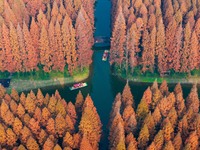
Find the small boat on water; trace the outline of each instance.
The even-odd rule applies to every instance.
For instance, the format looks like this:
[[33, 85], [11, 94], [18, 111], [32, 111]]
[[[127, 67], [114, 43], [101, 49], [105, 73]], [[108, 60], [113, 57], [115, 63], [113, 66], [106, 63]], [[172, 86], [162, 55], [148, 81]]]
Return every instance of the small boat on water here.
[[109, 52], [108, 50], [105, 50], [103, 54], [102, 61], [107, 61], [107, 59]]
[[68, 88], [71, 90], [74, 90], [88, 86], [87, 85], [87, 83], [77, 83], [72, 86]]

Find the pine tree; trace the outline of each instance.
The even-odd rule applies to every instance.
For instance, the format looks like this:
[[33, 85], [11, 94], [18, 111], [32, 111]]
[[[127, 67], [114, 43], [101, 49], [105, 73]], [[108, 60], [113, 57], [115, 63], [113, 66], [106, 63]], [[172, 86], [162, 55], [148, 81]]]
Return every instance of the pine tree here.
[[55, 49], [56, 51], [54, 53], [53, 58], [52, 58], [54, 62], [53, 65], [53, 70], [58, 70], [63, 72], [64, 71], [65, 63], [63, 48], [62, 41], [61, 32], [60, 25], [58, 21], [58, 19], [56, 22], [54, 35], [55, 41]]
[[167, 62], [166, 55], [167, 55], [166, 51], [165, 47], [166, 49], [165, 40], [165, 30], [164, 25], [162, 21], [162, 18], [159, 22], [157, 30], [156, 39], [156, 52], [158, 59], [158, 70], [161, 75], [167, 71]]
[[25, 65], [27, 66], [24, 66], [26, 71], [34, 71], [32, 70], [37, 69], [38, 59], [38, 55], [33, 45], [32, 39], [30, 33], [26, 24], [25, 25], [25, 21], [23, 24], [23, 29], [24, 41], [27, 60], [27, 63]]
[[53, 3], [51, 13], [51, 19], [53, 22], [55, 24], [57, 20], [58, 14], [59, 13], [58, 6], [56, 1], [53, 1]]
[[131, 105], [127, 105], [124, 110], [123, 113], [123, 117], [122, 115], [124, 122], [124, 129], [126, 133], [134, 132], [136, 130], [137, 126], [137, 124], [136, 115], [132, 106]]
[[150, 40], [149, 33], [147, 29], [146, 28], [143, 32], [143, 36], [142, 41], [143, 39], [142, 44], [143, 48], [142, 57], [142, 71], [145, 72], [148, 70], [148, 63], [149, 65], [148, 58], [149, 52]]
[[90, 23], [89, 19], [83, 7], [81, 7], [81, 8], [76, 19], [75, 29], [76, 31], [76, 39], [77, 57], [77, 64], [79, 68], [80, 66], [81, 71], [82, 71], [84, 67], [89, 67], [92, 61], [91, 56], [92, 58], [92, 52], [91, 47], [93, 44], [93, 38], [92, 33], [93, 35], [92, 27]]
[[149, 113], [149, 109], [147, 104], [145, 100], [143, 99], [142, 99], [139, 104], [136, 111], [137, 117], [137, 119], [139, 123], [140, 125], [148, 114]]
[[27, 57], [25, 48], [25, 44], [22, 30], [19, 24], [18, 23], [17, 29], [17, 33], [19, 46], [21, 59], [21, 63], [22, 67], [20, 71], [24, 72], [25, 70], [25, 69], [27, 62]]
[[10, 25], [10, 31], [9, 35], [10, 39], [10, 43], [12, 51], [12, 63], [15, 64], [13, 70], [13, 72], [17, 72], [21, 71], [22, 68], [21, 63], [22, 65], [21, 58], [20, 49], [18, 41], [17, 32], [15, 28], [11, 22]]
[[5, 53], [5, 58], [4, 58], [2, 66], [2, 70], [7, 70], [9, 72], [14, 72], [14, 65], [12, 61], [13, 57], [12, 55], [12, 51], [9, 37], [9, 30], [5, 24], [3, 22], [2, 29], [2, 35], [3, 51], [4, 55]]
[[32, 17], [30, 28], [30, 33], [33, 43], [33, 45], [38, 55], [39, 53], [39, 41], [40, 33], [38, 33], [42, 30], [40, 29], [39, 28], [36, 22], [35, 21], [34, 17]]
[[175, 72], [179, 72], [181, 66], [180, 65], [181, 47], [182, 49], [182, 39], [183, 37], [182, 32], [183, 28], [182, 30], [182, 25], [179, 25], [176, 30], [175, 36], [172, 44], [172, 48], [173, 50], [171, 54], [172, 60], [171, 58], [171, 63], [169, 67], [170, 68], [174, 69]]
[[199, 111], [199, 101], [197, 89], [197, 85], [194, 84], [186, 100], [186, 105], [188, 110], [190, 107], [191, 107], [195, 113], [198, 113]]
[[199, 45], [197, 37], [195, 31], [193, 31], [191, 35], [189, 46], [189, 50], [190, 50], [189, 54], [188, 63], [188, 69], [191, 71], [197, 68], [198, 62], [198, 45]]
[[44, 26], [43, 25], [40, 35], [39, 42], [40, 58], [40, 63], [45, 66], [43, 66], [43, 70], [46, 72], [50, 72], [51, 70], [52, 63], [51, 60], [51, 55], [52, 55], [50, 50], [49, 43], [48, 35], [46, 30]]
[[13, 146], [17, 141], [17, 136], [16, 135], [11, 128], [8, 128], [6, 131], [6, 137], [7, 145], [9, 146]]
[[132, 72], [133, 72], [134, 67], [138, 66], [137, 65], [137, 61], [136, 46], [135, 44], [137, 39], [137, 33], [136, 35], [137, 28], [135, 22], [134, 25], [133, 23], [129, 29], [127, 29], [126, 42], [125, 57], [126, 55], [126, 71], [128, 71], [128, 70], [129, 64]]
[[163, 150], [170, 150], [168, 149], [172, 150], [175, 150], [172, 142], [171, 141], [167, 141], [169, 142], [165, 143], [164, 148]]
[[181, 64], [181, 66], [180, 71], [183, 72], [188, 72], [190, 71], [188, 67], [189, 65], [189, 60], [188, 60], [190, 53], [189, 44], [190, 46], [191, 31], [190, 25], [191, 24], [187, 23], [185, 29], [184, 28], [184, 33], [183, 40], [184, 38], [183, 46], [181, 54], [181, 60], [180, 58]]
[[120, 66], [120, 68], [122, 67], [122, 63], [124, 58], [124, 51], [126, 32], [126, 28], [125, 19], [123, 15], [121, 5], [118, 10], [117, 16], [115, 21], [113, 30], [112, 35], [111, 41], [110, 58], [110, 63], [111, 65], [115, 63]]
[[62, 32], [62, 36], [63, 50], [65, 55], [65, 59], [68, 66], [68, 70], [70, 74], [72, 74], [74, 70], [75, 68], [76, 70], [77, 64], [77, 56], [75, 48], [75, 31], [72, 24], [72, 21], [67, 14], [66, 14], [65, 18], [64, 18], [61, 30]]
[[139, 132], [138, 143], [138, 147], [142, 149], [145, 149], [146, 148], [149, 141], [149, 136], [150, 136], [147, 125], [145, 123], [144, 125], [141, 129], [140, 134]]
[[163, 132], [164, 130], [164, 136], [165, 142], [167, 142], [171, 140], [173, 138], [174, 130], [171, 123], [167, 117], [164, 121]]
[[93, 104], [91, 97], [88, 95], [86, 98], [86, 99], [83, 106], [83, 111], [81, 119], [79, 126], [79, 132], [83, 135], [87, 136], [88, 139], [92, 147], [92, 148], [96, 150], [98, 148], [98, 144], [100, 140], [101, 134], [101, 122], [99, 117], [96, 111], [96, 109]]
[[20, 132], [23, 127], [23, 125], [19, 118], [16, 117], [13, 124], [13, 130], [18, 137], [20, 133]]
[[163, 130], [159, 130], [159, 131], [154, 138], [153, 142], [155, 143], [156, 149], [161, 150], [164, 143], [164, 137], [163, 133], [164, 135]]
[[127, 82], [122, 93], [122, 102], [124, 106], [124, 107], [128, 105], [132, 105], [131, 106], [135, 107], [135, 105], [132, 93], [131, 94], [131, 89], [130, 89], [128, 81]]
[[[177, 24], [174, 18], [172, 18], [167, 26], [165, 34], [166, 38], [166, 44], [167, 58], [167, 62], [169, 65], [169, 69], [172, 69], [172, 65], [171, 65], [173, 61], [174, 58], [175, 60], [175, 57], [173, 55], [175, 54], [176, 56], [179, 55], [172, 52], [174, 51], [173, 47], [173, 43], [175, 39], [176, 32], [177, 26]], [[172, 7], [172, 4], [170, 4], [171, 6], [169, 7]]]
[[78, 93], [76, 98], [75, 107], [77, 112], [81, 112], [82, 110], [83, 102], [84, 104], [84, 99], [82, 94], [80, 90], [79, 93]]
[[3, 15], [6, 25], [10, 25], [9, 24], [11, 21], [16, 28], [17, 25], [17, 20], [16, 16], [10, 6], [7, 0], [5, 0], [3, 1], [4, 5], [4, 11], [2, 15]]
[[179, 131], [175, 137], [174, 137], [173, 141], [174, 149], [177, 150], [184, 148], [183, 147], [183, 145], [181, 135]]
[[2, 145], [6, 145], [6, 132], [3, 125], [0, 123], [0, 144]]
[[80, 150], [85, 150], [85, 149], [89, 150], [93, 150], [92, 146], [87, 138], [87, 136], [83, 135], [83, 137], [80, 144]]

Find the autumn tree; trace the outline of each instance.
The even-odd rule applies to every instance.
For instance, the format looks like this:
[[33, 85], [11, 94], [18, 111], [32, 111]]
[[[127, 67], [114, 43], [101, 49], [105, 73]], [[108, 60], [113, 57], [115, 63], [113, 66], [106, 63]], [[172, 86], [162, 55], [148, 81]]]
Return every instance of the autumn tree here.
[[17, 139], [17, 136], [16, 135], [11, 128], [8, 128], [6, 131], [6, 138], [7, 144], [8, 146], [12, 146], [16, 143]]
[[3, 125], [0, 123], [0, 134], [1, 132], [0, 137], [0, 143], [1, 145], [5, 145], [6, 143], [6, 132]]
[[33, 99], [31, 97], [29, 93], [28, 95], [25, 102], [25, 108], [30, 114], [34, 114], [35, 108], [35, 103]]
[[83, 137], [80, 144], [80, 150], [85, 150], [85, 149], [89, 150], [93, 150], [93, 149], [88, 139], [87, 140], [87, 136], [83, 135]]
[[139, 132], [138, 143], [138, 147], [142, 149], [146, 148], [149, 140], [149, 135], [150, 137], [149, 133], [148, 128], [146, 124], [144, 124], [144, 125], [141, 129], [140, 134]]
[[136, 130], [137, 126], [137, 124], [136, 115], [134, 110], [132, 106], [131, 105], [127, 105], [124, 110], [123, 113], [123, 117], [122, 115], [124, 122], [124, 129], [126, 133], [132, 132]]
[[189, 46], [189, 52], [188, 65], [188, 69], [191, 71], [197, 68], [198, 60], [198, 45], [199, 45], [197, 37], [195, 32], [194, 30], [191, 34]]
[[63, 141], [62, 146], [65, 147], [69, 146], [69, 147], [73, 148], [74, 144], [74, 140], [72, 135], [68, 132], [67, 131], [64, 137], [63, 136]]
[[[168, 51], [168, 61], [170, 61], [169, 68], [170, 69], [174, 69], [175, 72], [179, 72], [181, 66], [180, 63], [181, 52], [182, 46], [182, 40], [183, 36], [182, 32], [183, 28], [182, 30], [182, 25], [180, 24], [176, 29], [174, 39], [170, 45], [173, 50], [174, 51], [171, 51], [170, 55]], [[170, 57], [172, 58], [169, 58]]]
[[55, 47], [56, 51], [54, 53], [53, 58], [52, 58], [54, 62], [53, 65], [53, 69], [55, 70], [59, 70], [63, 72], [64, 70], [65, 64], [64, 55], [62, 41], [61, 32], [61, 28], [59, 23], [58, 20], [56, 22], [54, 35], [55, 41]]
[[26, 24], [25, 25], [25, 21], [23, 24], [23, 28], [24, 42], [25, 49], [27, 57], [27, 63], [25, 64], [24, 65], [26, 71], [32, 71], [37, 68], [38, 60], [38, 55], [35, 48], [34, 48], [32, 39], [30, 33]]
[[121, 67], [119, 68], [121, 68], [124, 57], [124, 52], [125, 40], [126, 34], [125, 36], [126, 31], [126, 27], [124, 15], [123, 16], [121, 5], [118, 10], [116, 19], [115, 21], [113, 30], [112, 35], [111, 41], [110, 58], [110, 63], [111, 65], [115, 63]]
[[66, 123], [64, 118], [60, 113], [56, 116], [55, 121], [55, 126], [56, 132], [60, 138], [61, 137], [64, 135], [64, 134], [66, 130]]
[[198, 137], [196, 131], [195, 131], [191, 133], [190, 133], [189, 137], [186, 139], [185, 143], [186, 147], [188, 145], [191, 145], [188, 147], [191, 147], [189, 148], [193, 150], [194, 149], [198, 149], [199, 145]]
[[133, 23], [130, 28], [127, 29], [126, 41], [125, 45], [126, 43], [125, 55], [126, 67], [126, 71], [128, 71], [128, 67], [130, 66], [131, 70], [132, 73], [134, 69], [137, 65], [138, 64], [137, 59], [136, 46], [137, 48], [136, 42], [138, 37], [136, 36], [138, 35], [137, 32], [137, 28], [135, 23]]
[[137, 150], [137, 143], [136, 138], [132, 135], [134, 134], [130, 133], [126, 136], [125, 141], [127, 146], [127, 150]]
[[79, 126], [79, 132], [84, 135], [85, 134], [90, 142], [90, 143], [94, 150], [98, 148], [98, 144], [100, 140], [101, 134], [101, 122], [96, 110], [96, 109], [93, 104], [91, 97], [88, 95], [86, 98], [86, 99], [83, 106], [83, 111], [81, 119]]
[[142, 60], [142, 64], [143, 66], [142, 71], [145, 72], [148, 70], [152, 72], [154, 71], [155, 55], [155, 48], [156, 40], [155, 42], [156, 38], [156, 30], [155, 26], [149, 34], [149, 32], [146, 28], [146, 30], [144, 30], [143, 35], [143, 41], [142, 43], [143, 47]]
[[173, 137], [174, 130], [171, 124], [171, 123], [167, 117], [164, 121], [163, 131], [164, 133], [164, 138], [166, 142], [170, 141]]
[[183, 39], [184, 39], [183, 46], [181, 54], [180, 62], [181, 60], [181, 66], [180, 71], [183, 72], [188, 72], [190, 71], [188, 67], [189, 63], [189, 60], [188, 60], [190, 53], [190, 46], [191, 30], [190, 25], [191, 24], [187, 23], [184, 30]]
[[52, 63], [51, 59], [52, 55], [50, 50], [48, 36], [47, 32], [44, 26], [42, 26], [42, 27], [39, 40], [39, 46], [40, 54], [39, 52], [40, 56], [40, 63], [45, 66], [43, 66], [43, 70], [46, 72], [50, 72], [51, 71]]
[[151, 139], [154, 135], [155, 133], [155, 124], [153, 116], [152, 116], [150, 112], [145, 118], [143, 124], [145, 125], [146, 124], [148, 128], [150, 136]]
[[39, 28], [36, 22], [35, 21], [34, 17], [32, 17], [31, 22], [30, 29], [30, 33], [33, 43], [33, 45], [37, 53], [39, 54], [39, 43], [40, 31], [43, 29], [39, 29]]
[[155, 145], [158, 150], [161, 150], [164, 143], [164, 134], [163, 130], [159, 130], [159, 131], [155, 136], [153, 141]]
[[186, 105], [188, 110], [190, 107], [192, 108], [194, 112], [198, 113], [199, 111], [199, 101], [197, 89], [197, 85], [194, 84], [186, 100]]
[[50, 137], [50, 135], [45, 142], [43, 146], [43, 149], [48, 150], [50, 150], [54, 148], [54, 143]]
[[163, 150], [170, 150], [168, 149], [172, 150], [175, 150], [172, 142], [171, 141], [167, 141], [169, 142], [165, 143], [164, 148]]
[[165, 47], [166, 49], [165, 40], [165, 30], [164, 25], [162, 20], [162, 18], [159, 22], [157, 29], [156, 38], [156, 53], [158, 60], [158, 71], [159, 71], [161, 75], [166, 71], [167, 71], [167, 60], [166, 62], [167, 58], [166, 60], [167, 53]]
[[39, 146], [34, 138], [30, 136], [27, 141], [26, 146], [29, 150], [30, 149], [39, 150]]
[[20, 49], [18, 41], [17, 32], [15, 28], [11, 22], [10, 24], [10, 28], [9, 32], [10, 31], [9, 35], [10, 39], [10, 43], [12, 51], [11, 56], [12, 54], [12, 63], [16, 65], [14, 65], [14, 70], [11, 71], [13, 72], [18, 72], [22, 70], [21, 68], [22, 68], [21, 64], [22, 64], [21, 60], [21, 56]]
[[14, 72], [14, 65], [12, 61], [13, 58], [11, 57], [13, 57], [12, 54], [11, 46], [9, 36], [9, 30], [5, 24], [3, 22], [2, 29], [2, 39], [3, 49], [2, 49], [5, 55], [4, 57], [5, 57], [3, 62], [2, 71], [7, 70], [9, 72]]
[[174, 149], [176, 150], [184, 148], [183, 147], [183, 145], [181, 135], [179, 131], [174, 138], [173, 141]]
[[9, 22], [12, 22], [16, 28], [17, 24], [17, 18], [10, 6], [7, 0], [3, 0], [4, 6], [4, 10], [3, 14], [2, 14], [7, 25], [9, 25]]
[[131, 89], [130, 89], [128, 81], [127, 82], [122, 93], [122, 102], [124, 106], [124, 107], [128, 105], [132, 105], [131, 106], [135, 107], [135, 105], [132, 93], [131, 94]]
[[89, 67], [92, 61], [91, 58], [92, 54], [91, 47], [93, 44], [93, 38], [92, 33], [93, 35], [92, 27], [90, 23], [90, 21], [83, 7], [81, 7], [81, 8], [76, 19], [75, 29], [76, 31], [76, 39], [77, 57], [77, 64], [79, 68], [80, 66], [81, 71], [82, 71], [84, 67]]
[[19, 46], [21, 59], [21, 63], [22, 67], [20, 71], [23, 72], [25, 71], [25, 69], [27, 62], [27, 57], [26, 53], [25, 44], [24, 37], [22, 29], [18, 23], [17, 28], [17, 33]]
[[69, 14], [66, 14], [64, 19], [63, 22], [61, 30], [62, 32], [62, 36], [63, 50], [65, 55], [65, 59], [68, 66], [68, 70], [70, 74], [72, 74], [74, 70], [77, 66], [77, 54], [76, 50], [75, 35], [75, 29], [73, 28], [72, 21], [68, 15]]
[[160, 110], [161, 109], [157, 106], [154, 110], [152, 114], [155, 124], [156, 125], [160, 123], [161, 123], [162, 116]]
[[136, 114], [138, 122], [141, 123], [142, 123], [145, 118], [148, 114], [149, 113], [149, 109], [147, 104], [145, 100], [143, 99], [142, 99], [139, 104], [136, 111], [137, 116]]
[[75, 107], [77, 112], [81, 112], [82, 110], [81, 111], [84, 101], [84, 99], [82, 94], [80, 90], [79, 93], [78, 93], [76, 98]]
[[20, 133], [20, 132], [23, 127], [23, 125], [20, 119], [16, 117], [13, 124], [13, 130], [18, 137]]
[[124, 128], [124, 124], [122, 120], [120, 122], [120, 119], [116, 126], [113, 126], [116, 124], [115, 120], [113, 120], [113, 124], [111, 125], [110, 136], [110, 149], [113, 150], [115, 149], [119, 150], [117, 149], [125, 150], [125, 137]]

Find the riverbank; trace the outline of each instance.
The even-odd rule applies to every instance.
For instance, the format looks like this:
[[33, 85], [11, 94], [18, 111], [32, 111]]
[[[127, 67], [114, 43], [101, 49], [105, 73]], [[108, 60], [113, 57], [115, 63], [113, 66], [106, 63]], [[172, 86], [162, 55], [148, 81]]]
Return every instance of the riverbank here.
[[177, 77], [170, 76], [164, 77], [154, 76], [156, 77], [144, 76], [134, 76], [128, 75], [128, 76], [120, 74], [115, 74], [117, 73], [113, 74], [112, 75], [124, 80], [128, 80], [133, 82], [146, 83], [153, 83], [156, 79], [158, 83], [162, 83], [165, 79], [166, 80], [168, 84], [174, 84], [178, 83], [185, 84], [196, 84], [194, 83], [200, 84], [200, 77], [196, 76], [186, 77], [179, 77], [175, 76]]
[[35, 89], [47, 87], [61, 85], [69, 84], [73, 84], [73, 83], [82, 81], [88, 78], [89, 76], [89, 69], [85, 69], [84, 71], [80, 73], [76, 73], [75, 75], [66, 77], [63, 74], [63, 77], [59, 76], [60, 77], [53, 77], [50, 79], [42, 80], [38, 80], [33, 78], [29, 79], [25, 79], [15, 78], [11, 80], [10, 85], [7, 89], [8, 94], [10, 92], [12, 88], [16, 89], [18, 92], [27, 91]]

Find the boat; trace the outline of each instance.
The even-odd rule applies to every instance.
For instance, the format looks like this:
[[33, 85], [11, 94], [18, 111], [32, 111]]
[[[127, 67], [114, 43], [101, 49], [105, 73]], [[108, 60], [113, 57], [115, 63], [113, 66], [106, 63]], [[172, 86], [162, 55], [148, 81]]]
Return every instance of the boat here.
[[102, 61], [106, 61], [108, 56], [109, 52], [108, 50], [105, 50], [103, 54]]
[[87, 83], [83, 82], [85, 83], [80, 82], [82, 83], [77, 83], [70, 87], [69, 88], [70, 90], [74, 90], [82, 88], [87, 86]]

